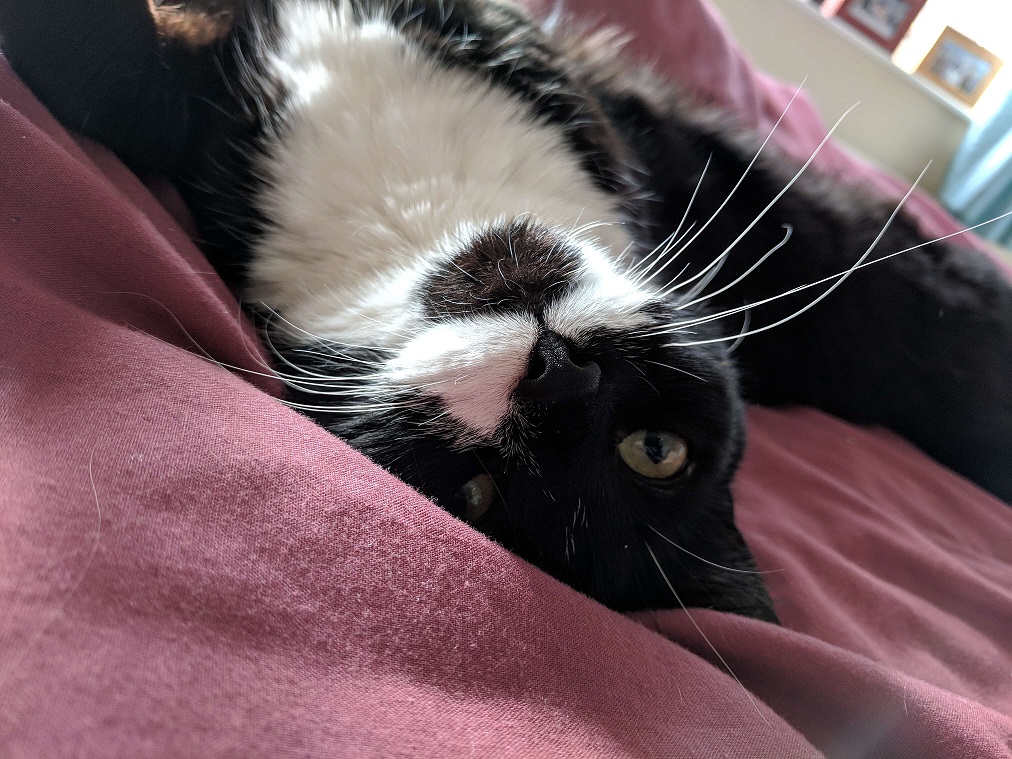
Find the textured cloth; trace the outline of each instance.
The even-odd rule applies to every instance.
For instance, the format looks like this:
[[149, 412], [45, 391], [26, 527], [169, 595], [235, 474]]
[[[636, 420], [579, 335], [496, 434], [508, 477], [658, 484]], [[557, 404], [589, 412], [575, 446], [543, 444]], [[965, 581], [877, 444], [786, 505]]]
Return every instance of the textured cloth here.
[[[238, 305], [184, 233], [185, 216], [169, 189], [142, 185], [107, 151], [69, 138], [0, 61], [0, 688], [0, 758], [74, 757], [621, 756], [769, 758], [818, 757], [998, 758], [1012, 751], [1012, 511], [885, 432], [858, 429], [814, 412], [751, 412], [749, 450], [737, 486], [739, 521], [777, 602], [784, 627], [709, 611], [615, 614], [560, 584], [452, 518], [276, 399], [278, 389]], [[712, 92], [734, 88], [726, 103], [750, 119], [746, 91], [768, 94], [771, 83], [753, 74], [702, 5], [659, 1], [625, 5], [626, 20], [667, 41], [653, 54], [683, 56], [679, 38], [705, 51], [706, 67], [694, 69]], [[783, 138], [819, 132], [806, 109], [788, 120]], [[932, 223], [954, 226], [932, 207]]]

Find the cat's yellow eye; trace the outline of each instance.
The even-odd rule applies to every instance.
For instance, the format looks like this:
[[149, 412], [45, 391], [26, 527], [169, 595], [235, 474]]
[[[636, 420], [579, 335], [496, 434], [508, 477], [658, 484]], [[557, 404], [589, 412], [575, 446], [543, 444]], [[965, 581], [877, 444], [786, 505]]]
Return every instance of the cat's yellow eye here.
[[625, 464], [636, 473], [648, 478], [660, 480], [670, 478], [682, 471], [688, 461], [688, 447], [684, 439], [672, 433], [649, 430], [638, 430], [625, 437], [618, 445], [618, 452]]
[[460, 494], [465, 503], [464, 519], [469, 523], [473, 523], [486, 513], [496, 499], [496, 489], [492, 478], [487, 474], [482, 473], [474, 477], [463, 485], [460, 490]]

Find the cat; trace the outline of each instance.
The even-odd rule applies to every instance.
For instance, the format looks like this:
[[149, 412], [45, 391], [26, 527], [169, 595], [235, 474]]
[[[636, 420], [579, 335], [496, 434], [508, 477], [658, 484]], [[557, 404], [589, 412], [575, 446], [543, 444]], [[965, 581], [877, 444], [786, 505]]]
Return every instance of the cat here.
[[899, 207], [804, 171], [723, 117], [691, 104], [669, 84], [621, 57], [613, 34], [536, 21], [512, 3], [480, 0], [197, 0], [5, 1], [0, 7], [0, 37], [10, 64], [65, 126], [112, 148], [135, 173], [171, 177], [194, 214], [208, 259], [251, 309], [288, 387], [289, 402], [458, 517], [564, 582], [617, 610], [698, 605], [776, 622], [774, 605], [734, 520], [730, 487], [745, 443], [745, 403], [814, 406], [853, 422], [889, 426], [932, 456], [1007, 500], [1012, 499], [1012, 370], [1012, 287], [984, 257], [948, 241], [930, 245]]

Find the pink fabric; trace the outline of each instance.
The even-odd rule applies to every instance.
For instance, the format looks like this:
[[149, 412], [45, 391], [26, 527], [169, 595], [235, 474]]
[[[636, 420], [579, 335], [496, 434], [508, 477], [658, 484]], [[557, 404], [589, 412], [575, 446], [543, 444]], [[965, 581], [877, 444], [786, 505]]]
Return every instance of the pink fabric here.
[[[814, 412], [753, 411], [749, 452], [738, 485], [739, 520], [778, 602], [784, 628], [709, 611], [616, 615], [547, 577], [441, 511], [274, 398], [278, 388], [260, 372], [264, 360], [236, 303], [158, 200], [105, 151], [70, 140], [0, 62], [0, 584], [0, 757], [562, 756], [995, 758], [1012, 756], [1012, 511], [887, 433], [854, 428]], [[752, 75], [716, 23], [692, 3], [657, 2], [626, 5], [622, 17], [657, 32], [673, 61], [690, 41], [708, 61], [707, 90], [755, 93], [758, 114], [773, 85]], [[742, 682], [731, 679], [693, 620]], [[791, 125], [788, 134], [807, 134], [812, 125]], [[207, 357], [247, 371], [225, 371]]]

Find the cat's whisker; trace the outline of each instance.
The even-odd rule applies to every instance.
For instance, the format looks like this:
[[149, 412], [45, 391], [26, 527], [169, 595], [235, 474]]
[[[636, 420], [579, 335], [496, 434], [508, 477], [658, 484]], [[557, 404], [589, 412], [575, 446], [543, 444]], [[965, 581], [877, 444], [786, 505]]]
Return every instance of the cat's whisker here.
[[731, 676], [738, 684], [762, 720], [772, 729], [772, 726], [758, 706], [751, 694], [731, 668], [725, 659], [719, 652], [697, 623], [682, 600], [667, 576], [650, 545], [644, 541], [645, 546], [658, 571], [677, 602], [682, 609], [693, 626]]
[[807, 76], [797, 88], [781, 114], [753, 157], [748, 164], [740, 177], [724, 199], [713, 213], [688, 241], [672, 256], [676, 258], [694, 242], [710, 225], [727, 205], [748, 176], [782, 121], [786, 116], [791, 106], [800, 93], [807, 80]]
[[647, 363], [662, 367], [689, 376], [702, 382], [707, 383], [707, 380], [684, 369], [660, 362], [644, 359], [644, 363]]
[[648, 336], [681, 332], [684, 327], [699, 324], [734, 315], [817, 286], [836, 280], [858, 270], [873, 266], [889, 259], [936, 243], [945, 241], [1012, 216], [1012, 210], [987, 220], [948, 234], [879, 257], [809, 283], [791, 289], [775, 296], [716, 314], [667, 325], [660, 330], [637, 333], [642, 336]]
[[[614, 256], [614, 261], [617, 266], [622, 266], [629, 252], [637, 242], [633, 241], [625, 246], [622, 251]], [[632, 270], [635, 269], [635, 264], [631, 267], [625, 267], [624, 276], [629, 277]]]
[[[1012, 216], [1012, 210], [1000, 215], [949, 234], [891, 253], [861, 264], [858, 268], [864, 268], [881, 262], [893, 257], [900, 255], [940, 242], [950, 239], [993, 223]], [[832, 278], [826, 278], [815, 285]]]
[[[164, 303], [149, 295], [142, 293], [130, 291], [101, 291], [105, 294], [114, 295], [130, 295], [145, 298], [163, 309], [199, 353], [193, 355], [202, 360], [220, 367], [230, 372], [237, 372], [246, 375], [284, 381], [285, 375], [278, 372], [271, 367], [264, 367], [269, 371], [261, 372], [224, 362], [211, 356], [190, 333], [172, 311]], [[149, 333], [145, 333], [157, 340], [170, 344], [158, 337]], [[263, 362], [257, 359], [258, 364], [263, 365]]]
[[783, 571], [779, 569], [766, 571], [737, 569], [724, 566], [708, 560], [690, 551], [672, 540], [651, 525], [645, 525], [652, 531], [665, 541], [678, 550], [708, 565], [728, 572], [745, 574], [760, 575], [777, 573]]
[[498, 502], [502, 503], [504, 509], [511, 525], [515, 530], [516, 526], [515, 521], [509, 509], [507, 501], [499, 487], [498, 482], [485, 465], [480, 456], [475, 453], [475, 457], [478, 461], [482, 469], [491, 481], [498, 497]]
[[327, 388], [337, 394], [336, 390], [344, 387], [346, 391], [360, 389], [366, 386], [380, 390], [385, 376], [380, 370], [369, 373], [348, 375], [322, 374], [311, 372], [288, 361], [286, 357], [279, 352], [270, 341], [269, 335], [265, 335], [265, 340], [272, 352], [286, 364], [302, 372], [298, 374], [292, 374], [275, 371], [274, 376], [283, 382], [286, 386], [309, 393], [326, 394], [320, 391], [307, 390], [308, 387]]
[[[685, 343], [669, 343], [668, 347], [688, 347], [694, 345], [710, 344], [732, 340], [740, 340], [745, 337], [761, 333], [785, 324], [809, 310], [824, 299], [846, 281], [854, 272], [858, 270], [875, 248], [920, 182], [930, 166], [930, 161], [910, 188], [899, 202], [876, 237], [855, 264], [844, 272], [807, 285], [798, 287], [774, 297], [722, 313], [715, 318], [722, 318], [732, 312], [738, 312], [761, 305], [822, 283], [828, 280], [836, 279], [828, 289], [801, 309], [773, 323], [737, 336], [729, 336]], [[692, 325], [711, 320], [715, 317], [708, 317], [703, 320], [696, 320]]]
[[[670, 236], [655, 250], [657, 252], [655, 257], [653, 253], [648, 259], [654, 256], [654, 260], [647, 269], [634, 279], [633, 283], [638, 286], [646, 284], [659, 274], [671, 263], [677, 258], [677, 254], [671, 257], [658, 269], [651, 274], [649, 274], [650, 269], [657, 263], [664, 259], [672, 249], [679, 245], [693, 230], [696, 226], [697, 222], [693, 221], [683, 233], [678, 237]], [[679, 275], [685, 271], [684, 267]]]
[[787, 244], [793, 233], [793, 225], [789, 224], [784, 224], [780, 226], [786, 230], [783, 240], [774, 246], [742, 274], [730, 283], [707, 295], [685, 302], [680, 302], [675, 306], [676, 310], [681, 310], [687, 308], [721, 294], [738, 284], [746, 278], [771, 256]]
[[374, 384], [363, 384], [357, 387], [345, 388], [313, 389], [299, 382], [285, 381], [285, 385], [304, 394], [332, 397], [350, 396], [381, 397], [385, 395], [396, 395], [403, 394], [405, 390], [410, 390], [414, 388], [395, 386], [378, 386]]
[[313, 350], [305, 347], [291, 348], [291, 353], [297, 353], [301, 355], [313, 355], [328, 359], [332, 359], [336, 358], [345, 361], [366, 366], [383, 366], [385, 362], [379, 359], [371, 360], [353, 356], [344, 352], [326, 352]]
[[728, 347], [728, 354], [732, 353], [741, 345], [748, 333], [749, 328], [751, 324], [751, 310], [744, 311], [743, 325], [736, 340]]
[[394, 403], [364, 404], [333, 406], [329, 405], [323, 406], [306, 404], [282, 399], [280, 402], [287, 407], [304, 411], [311, 411], [337, 415], [350, 414], [360, 414], [364, 412], [387, 411], [413, 407], [417, 405], [409, 401]]
[[[678, 237], [681, 230], [686, 221], [713, 158], [712, 152], [708, 157], [697, 183], [691, 195], [683, 216], [675, 230], [666, 240], [673, 240]], [[654, 250], [661, 248], [665, 250], [636, 277], [635, 281], [638, 285], [658, 261], [659, 262], [663, 258], [670, 249], [664, 242]], [[665, 269], [674, 257], [663, 265], [659, 271]], [[653, 256], [652, 252], [644, 261], [641, 266]], [[694, 221], [690, 229], [696, 225]], [[678, 244], [672, 242], [671, 247]]]
[[[312, 338], [317, 342], [321, 344], [335, 345], [344, 348], [351, 348], [376, 351], [386, 351], [388, 348], [344, 342], [340, 342], [335, 340], [317, 335], [297, 325], [290, 321], [270, 306], [261, 301], [259, 305], [285, 324], [296, 330], [297, 332]], [[397, 336], [405, 337], [402, 334]]]
[[[703, 279], [684, 296], [683, 300], [690, 300], [698, 295], [710, 283], [720, 270], [729, 254], [738, 244], [765, 216], [772, 208], [793, 186], [801, 177], [851, 112], [861, 104], [856, 102], [842, 114], [820, 142], [810, 156], [781, 191], [775, 195], [772, 199], [746, 227], [715, 259], [698, 273], [685, 281], [672, 283], [662, 294], [666, 297], [697, 279]], [[731, 190], [737, 189], [737, 185]]]
[[[243, 348], [254, 363], [268, 372], [276, 372], [275, 368], [268, 363], [267, 357], [264, 356], [251, 345], [244, 330], [240, 330], [240, 338]], [[242, 297], [240, 296], [238, 300], [238, 310], [235, 316], [239, 322], [244, 320], [242, 305]], [[262, 343], [257, 342], [256, 345], [262, 348]]]
[[571, 231], [569, 236], [575, 238], [579, 238], [583, 233], [597, 228], [615, 226], [621, 222], [609, 221], [595, 221], [593, 222], [589, 222]]
[[322, 380], [330, 380], [330, 375], [321, 374], [295, 364], [288, 360], [283, 354], [275, 345], [272, 338], [270, 327], [270, 319], [274, 317], [272, 315], [266, 323], [266, 327], [263, 331], [263, 337], [264, 341], [272, 355], [301, 374], [305, 376], [318, 378]]

